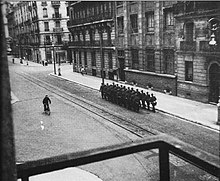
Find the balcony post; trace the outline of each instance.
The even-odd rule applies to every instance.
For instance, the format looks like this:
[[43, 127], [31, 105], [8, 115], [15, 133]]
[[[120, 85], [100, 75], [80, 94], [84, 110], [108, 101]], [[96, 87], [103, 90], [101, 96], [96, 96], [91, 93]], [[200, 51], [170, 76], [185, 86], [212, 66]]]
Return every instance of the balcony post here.
[[170, 181], [170, 176], [169, 161], [169, 151], [167, 146], [165, 144], [163, 147], [162, 145], [159, 149], [159, 167], [160, 177], [160, 181]]

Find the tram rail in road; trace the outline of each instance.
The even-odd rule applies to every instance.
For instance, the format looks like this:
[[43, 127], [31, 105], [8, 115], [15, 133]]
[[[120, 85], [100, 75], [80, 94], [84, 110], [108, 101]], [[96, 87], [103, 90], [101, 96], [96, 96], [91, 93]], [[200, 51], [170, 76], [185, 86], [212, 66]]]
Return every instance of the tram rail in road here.
[[133, 123], [132, 123], [131, 119], [122, 116], [117, 113], [93, 103], [81, 97], [79, 97], [69, 92], [45, 82], [41, 80], [26, 73], [22, 72], [23, 73], [15, 73], [20, 76], [45, 89], [74, 104], [81, 107], [86, 110], [114, 124], [132, 133], [141, 138], [151, 135], [157, 135], [161, 133], [157, 131], [149, 128], [143, 128]]

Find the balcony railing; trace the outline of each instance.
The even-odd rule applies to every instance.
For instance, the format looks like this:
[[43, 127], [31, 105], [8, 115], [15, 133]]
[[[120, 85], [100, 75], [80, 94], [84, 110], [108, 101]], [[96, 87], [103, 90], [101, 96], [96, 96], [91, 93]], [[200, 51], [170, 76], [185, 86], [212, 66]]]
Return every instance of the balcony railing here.
[[52, 45], [52, 42], [47, 41], [43, 43], [45, 44], [43, 45]]
[[52, 18], [57, 19], [58, 18], [62, 18], [62, 15], [60, 14], [52, 14]]
[[61, 27], [55, 27], [54, 29], [53, 27], [53, 32], [58, 33], [59, 33], [63, 32], [63, 28]]
[[104, 20], [108, 19], [112, 19], [113, 17], [113, 12], [106, 12], [104, 13], [96, 15], [92, 16], [91, 16], [84, 18], [78, 19], [74, 19], [68, 23], [68, 26], [76, 25], [81, 24], [88, 23], [96, 21]]
[[187, 41], [181, 41], [180, 44], [180, 50], [183, 51], [196, 51], [196, 42], [194, 41], [191, 42]]
[[200, 41], [199, 46], [199, 51], [206, 52], [220, 52], [220, 45], [212, 46], [209, 45], [209, 41]]
[[[90, 42], [92, 41], [84, 41], [86, 42], [82, 41], [75, 41], [69, 42], [69, 46], [100, 46], [100, 41], [99, 40], [95, 40], [95, 41]], [[109, 47], [114, 45], [109, 41], [107, 40], [103, 40], [103, 47]]]
[[170, 181], [170, 154], [174, 155], [179, 158], [201, 169], [218, 178], [220, 174], [219, 158], [196, 148], [190, 145], [172, 137], [163, 134], [161, 135], [151, 136], [144, 139], [134, 141], [115, 145], [104, 147], [62, 155], [43, 159], [25, 162], [17, 165], [17, 178], [23, 181], [29, 180], [29, 177], [36, 175], [54, 171], [70, 167], [74, 167], [83, 165], [114, 158], [136, 153], [140, 152], [154, 149], [158, 149], [159, 151], [158, 155], [159, 159], [159, 176], [161, 181]]
[[51, 5], [54, 6], [59, 6], [60, 5], [60, 1], [51, 1]]

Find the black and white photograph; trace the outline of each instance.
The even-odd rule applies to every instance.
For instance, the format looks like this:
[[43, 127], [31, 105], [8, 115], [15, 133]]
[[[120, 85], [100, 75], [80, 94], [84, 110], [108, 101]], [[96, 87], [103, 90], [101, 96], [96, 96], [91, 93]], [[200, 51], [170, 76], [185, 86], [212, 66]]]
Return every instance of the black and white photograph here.
[[0, 97], [1, 107], [1, 181], [219, 181], [220, 177], [220, 1], [174, 1], [170, 0], [140, 1], [36, 1], [2, 0], [1, 5], [1, 52], [0, 69], [1, 93]]

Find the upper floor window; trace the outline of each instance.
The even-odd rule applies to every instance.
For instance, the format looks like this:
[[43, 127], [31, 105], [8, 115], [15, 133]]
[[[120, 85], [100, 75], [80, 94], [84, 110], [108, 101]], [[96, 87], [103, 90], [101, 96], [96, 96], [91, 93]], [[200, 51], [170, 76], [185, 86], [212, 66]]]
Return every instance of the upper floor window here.
[[48, 44], [51, 42], [50, 35], [46, 35], [45, 38], [45, 43]]
[[41, 5], [44, 6], [46, 6], [47, 5], [47, 1], [42, 1]]
[[47, 8], [43, 8], [43, 17], [46, 18], [48, 17]]
[[49, 31], [49, 23], [48, 22], [44, 22], [44, 27], [45, 31]]
[[194, 26], [193, 22], [188, 22], [190, 23], [186, 23], [185, 26], [185, 33], [186, 41], [191, 42], [193, 41], [193, 34]]
[[123, 1], [116, 1], [116, 5], [118, 6], [123, 5]]
[[55, 14], [59, 14], [59, 8], [54, 8], [54, 12]]
[[154, 31], [154, 12], [149, 12], [147, 13], [146, 14], [146, 23], [147, 31], [150, 32]]
[[56, 21], [55, 23], [55, 27], [60, 27], [60, 21]]
[[124, 32], [124, 17], [122, 16], [117, 18], [118, 29], [118, 33], [121, 34]]
[[61, 35], [57, 35], [57, 42], [58, 44], [62, 44], [62, 39]]
[[174, 25], [174, 21], [173, 12], [171, 11], [166, 11], [165, 14], [165, 26], [166, 28], [170, 26], [173, 26]]
[[138, 31], [138, 27], [137, 14], [134, 14], [130, 15], [131, 31], [133, 33], [137, 33]]

